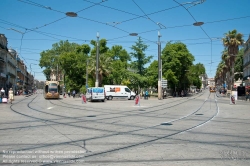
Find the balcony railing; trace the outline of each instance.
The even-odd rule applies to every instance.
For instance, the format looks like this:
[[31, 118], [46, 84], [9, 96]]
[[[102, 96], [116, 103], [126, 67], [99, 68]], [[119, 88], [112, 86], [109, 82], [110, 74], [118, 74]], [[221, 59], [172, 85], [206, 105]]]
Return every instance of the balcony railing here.
[[18, 59], [16, 60], [21, 62], [21, 60], [18, 56], [17, 58]]

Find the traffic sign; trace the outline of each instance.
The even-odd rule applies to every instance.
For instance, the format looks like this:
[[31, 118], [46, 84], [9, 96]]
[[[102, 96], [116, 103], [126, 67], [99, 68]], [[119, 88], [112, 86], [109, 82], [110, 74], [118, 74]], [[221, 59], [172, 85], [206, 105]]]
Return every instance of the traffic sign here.
[[162, 87], [165, 88], [167, 87], [167, 80], [163, 80], [161, 81], [162, 83]]

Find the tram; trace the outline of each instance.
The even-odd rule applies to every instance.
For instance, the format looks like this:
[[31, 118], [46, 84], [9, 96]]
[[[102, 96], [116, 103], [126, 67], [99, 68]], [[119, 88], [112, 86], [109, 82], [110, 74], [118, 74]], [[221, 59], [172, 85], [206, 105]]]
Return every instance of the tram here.
[[210, 86], [210, 92], [213, 92], [211, 93], [216, 92], [216, 90], [215, 86]]
[[59, 99], [60, 97], [60, 86], [58, 81], [45, 81], [44, 90], [43, 89], [44, 98], [47, 99]]

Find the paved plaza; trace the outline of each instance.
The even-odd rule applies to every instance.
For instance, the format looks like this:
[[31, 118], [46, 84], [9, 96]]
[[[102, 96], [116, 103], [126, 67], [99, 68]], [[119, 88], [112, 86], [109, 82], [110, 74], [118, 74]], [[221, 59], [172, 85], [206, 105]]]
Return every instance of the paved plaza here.
[[221, 166], [250, 165], [250, 101], [238, 100], [235, 105], [230, 105], [229, 98], [206, 90], [200, 93], [186, 97], [178, 97], [159, 100], [157, 98], [141, 99], [140, 106], [135, 106], [135, 101], [131, 100], [116, 100], [101, 102], [94, 102], [82, 103], [81, 98], [62, 98], [59, 100], [45, 100], [42, 94], [34, 94], [30, 96], [16, 96], [12, 105], [0, 103], [0, 110], [1, 114], [0, 119], [0, 152], [0, 165], [63, 165], [124, 166], [142, 166], [146, 165], [159, 166], [184, 166], [188, 165], [197, 166], [203, 166], [212, 165]]

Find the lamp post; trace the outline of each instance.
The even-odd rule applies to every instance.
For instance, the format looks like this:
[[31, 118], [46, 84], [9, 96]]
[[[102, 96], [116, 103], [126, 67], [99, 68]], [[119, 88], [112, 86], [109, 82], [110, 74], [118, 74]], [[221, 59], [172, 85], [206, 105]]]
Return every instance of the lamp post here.
[[98, 65], [99, 59], [99, 32], [97, 32], [97, 36], [96, 49], [96, 78], [95, 87], [99, 87], [99, 82], [98, 78], [99, 72], [99, 63]]
[[88, 87], [88, 64], [89, 60], [87, 58], [86, 71], [86, 90]]
[[162, 98], [162, 90], [161, 79], [162, 81], [161, 76], [161, 47], [160, 38], [161, 36], [159, 30], [158, 32], [158, 99], [161, 100]]

